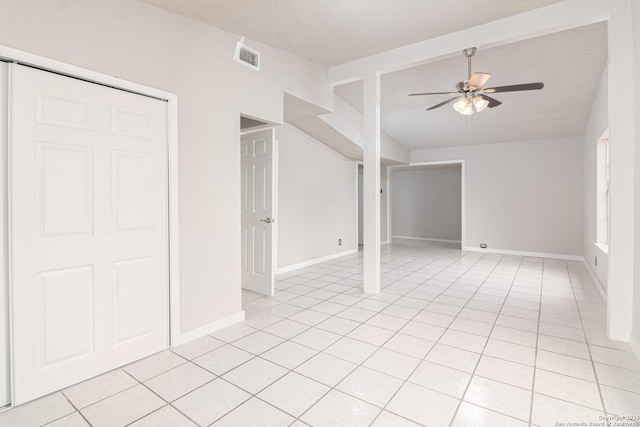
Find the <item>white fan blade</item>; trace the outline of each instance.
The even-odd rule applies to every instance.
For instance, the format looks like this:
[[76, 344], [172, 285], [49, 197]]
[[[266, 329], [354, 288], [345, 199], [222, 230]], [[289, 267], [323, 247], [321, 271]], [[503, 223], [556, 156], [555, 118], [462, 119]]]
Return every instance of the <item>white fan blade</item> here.
[[474, 73], [469, 81], [468, 85], [471, 86], [475, 87], [476, 89], [480, 89], [489, 79], [492, 75], [489, 73]]

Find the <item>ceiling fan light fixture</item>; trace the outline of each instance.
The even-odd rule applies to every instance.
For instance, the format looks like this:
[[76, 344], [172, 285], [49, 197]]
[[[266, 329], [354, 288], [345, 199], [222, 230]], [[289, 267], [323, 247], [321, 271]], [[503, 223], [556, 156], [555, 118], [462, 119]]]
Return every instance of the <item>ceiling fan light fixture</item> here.
[[464, 97], [466, 98], [461, 98], [453, 104], [453, 106], [454, 110], [463, 115], [469, 115], [473, 114], [473, 109], [471, 101], [468, 98]]
[[448, 95], [452, 97], [425, 110], [429, 111], [434, 110], [448, 104], [452, 104], [454, 110], [463, 115], [471, 115], [475, 112], [479, 112], [483, 111], [488, 107], [493, 108], [503, 104], [500, 101], [487, 95], [502, 92], [512, 92], [538, 90], [542, 89], [545, 85], [541, 82], [509, 85], [486, 88], [484, 86], [492, 75], [490, 73], [482, 72], [472, 72], [471, 60], [477, 50], [475, 47], [464, 49], [463, 54], [467, 58], [468, 68], [468, 79], [461, 81], [456, 84], [456, 92], [451, 93], [440, 92], [413, 93], [408, 96], [437, 95]]
[[473, 98], [473, 103], [477, 112], [481, 112], [482, 111], [488, 106], [489, 102], [489, 101], [480, 96], [477, 96]]

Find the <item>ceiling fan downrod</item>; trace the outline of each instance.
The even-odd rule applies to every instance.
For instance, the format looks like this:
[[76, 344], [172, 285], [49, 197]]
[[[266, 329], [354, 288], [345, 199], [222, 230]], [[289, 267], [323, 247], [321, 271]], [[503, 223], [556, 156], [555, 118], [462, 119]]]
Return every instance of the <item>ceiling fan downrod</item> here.
[[470, 47], [472, 48], [467, 48], [462, 51], [465, 57], [467, 57], [468, 61], [468, 80], [470, 80], [472, 75], [472, 68], [471, 59], [475, 54], [477, 52], [477, 48], [475, 47]]

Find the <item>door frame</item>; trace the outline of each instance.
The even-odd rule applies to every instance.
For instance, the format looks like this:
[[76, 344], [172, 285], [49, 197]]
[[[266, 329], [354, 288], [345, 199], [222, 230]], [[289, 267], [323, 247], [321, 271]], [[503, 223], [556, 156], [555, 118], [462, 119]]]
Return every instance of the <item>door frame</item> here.
[[[270, 130], [272, 134], [272, 152], [271, 173], [272, 217], [274, 221], [272, 224], [272, 242], [270, 250], [271, 254], [271, 267], [273, 287], [273, 292], [275, 295], [275, 276], [279, 273], [278, 268], [278, 235], [279, 231], [278, 200], [278, 187], [279, 149], [279, 142], [276, 136], [276, 127], [280, 125], [274, 123], [265, 121], [265, 126], [261, 126], [240, 131], [240, 137], [254, 133]], [[243, 289], [241, 282], [241, 289]]]
[[464, 158], [459, 160], [450, 160], [426, 162], [418, 162], [405, 165], [398, 165], [388, 166], [387, 173], [388, 198], [387, 199], [387, 212], [388, 226], [387, 231], [389, 238], [389, 242], [391, 243], [393, 234], [392, 231], [391, 210], [392, 204], [391, 202], [392, 180], [393, 171], [401, 169], [410, 169], [411, 167], [426, 166], [451, 165], [460, 165], [461, 169], [461, 243], [460, 241], [461, 250], [466, 250], [465, 240], [466, 242], [466, 219], [465, 196], [465, 162]]
[[[94, 71], [71, 65], [52, 59], [36, 55], [6, 46], [0, 44], [0, 57], [9, 63], [9, 80], [12, 80], [13, 68], [12, 64], [19, 64], [29, 66], [73, 78], [137, 94], [162, 100], [167, 102], [166, 117], [167, 128], [168, 204], [168, 264], [169, 306], [167, 307], [169, 315], [169, 347], [174, 347], [183, 343], [180, 324], [179, 241], [178, 216], [179, 212], [178, 195], [178, 98], [176, 94], [135, 83]], [[11, 271], [9, 271], [7, 284], [9, 293], [9, 336], [10, 360], [14, 359], [13, 349], [12, 312]], [[8, 135], [8, 143], [11, 139], [13, 133], [9, 122]], [[1, 171], [10, 177], [11, 165], [8, 163], [8, 171]], [[11, 218], [8, 218], [8, 228], [11, 232]], [[12, 249], [9, 241], [8, 254], [12, 254]], [[10, 373], [13, 374], [13, 362], [11, 362]], [[10, 86], [9, 95], [9, 101], [12, 95]]]
[[356, 242], [359, 251], [360, 243], [360, 207], [359, 199], [362, 192], [360, 188], [360, 168], [365, 166], [364, 165], [363, 161], [357, 160], [355, 167], [355, 177], [356, 201], [355, 200], [356, 211], [355, 221], [356, 227]]
[[[393, 243], [392, 242], [391, 227], [391, 209], [390, 205], [391, 197], [391, 174], [393, 165], [389, 165], [381, 164], [381, 172], [384, 167], [386, 170], [386, 186], [380, 190], [386, 192], [386, 197], [387, 201], [386, 206], [386, 233], [384, 236], [380, 233], [380, 240], [381, 246]], [[359, 185], [359, 168], [364, 166], [364, 162], [361, 160], [357, 160], [355, 172], [356, 182], [356, 228], [357, 232], [356, 234], [357, 246], [360, 246], [359, 233], [360, 219], [359, 214], [360, 212], [359, 199], [361, 191]], [[382, 219], [381, 224], [382, 226]]]
[[4, 361], [0, 366], [4, 382], [0, 383], [2, 398], [0, 402], [0, 412], [11, 407], [12, 397], [11, 378], [12, 380], [10, 334], [11, 327], [10, 320], [10, 304], [8, 284], [8, 232], [8, 177], [5, 172], [8, 168], [8, 151], [9, 99], [9, 86], [8, 82], [9, 74], [9, 63], [0, 61], [0, 67], [5, 66], [4, 81], [0, 80], [0, 90], [6, 97], [6, 103], [0, 102], [0, 128], [3, 133], [0, 137], [0, 180], [1, 186], [0, 191], [0, 305], [0, 315], [2, 315], [0, 333], [6, 333], [6, 336], [0, 338], [3, 341], [0, 346], [3, 353], [0, 358]]

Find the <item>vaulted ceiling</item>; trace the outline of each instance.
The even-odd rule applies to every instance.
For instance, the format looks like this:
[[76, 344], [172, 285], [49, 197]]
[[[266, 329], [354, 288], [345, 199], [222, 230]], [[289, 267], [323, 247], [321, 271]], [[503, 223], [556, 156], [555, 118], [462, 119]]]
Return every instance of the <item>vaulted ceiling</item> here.
[[[467, 60], [461, 53], [455, 57], [383, 75], [381, 79], [381, 103], [382, 129], [410, 149], [549, 138], [582, 135], [607, 58], [607, 23], [598, 23], [587, 26], [478, 51], [473, 60], [473, 71], [493, 73], [485, 87], [544, 81], [545, 87], [537, 91], [492, 94], [504, 104], [466, 117], [454, 111], [451, 104], [429, 111], [424, 110], [450, 97], [445, 95], [409, 97], [409, 93], [455, 91], [455, 83], [467, 79]], [[358, 110], [362, 112], [362, 82], [355, 82], [336, 87], [336, 93]]]

